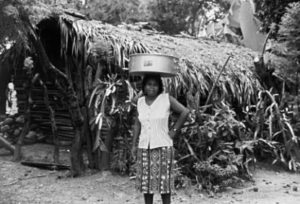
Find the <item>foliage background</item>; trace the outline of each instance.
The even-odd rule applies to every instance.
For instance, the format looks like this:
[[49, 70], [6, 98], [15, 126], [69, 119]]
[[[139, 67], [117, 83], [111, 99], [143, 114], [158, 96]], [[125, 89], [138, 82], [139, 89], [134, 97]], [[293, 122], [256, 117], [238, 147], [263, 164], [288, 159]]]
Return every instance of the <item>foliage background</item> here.
[[298, 0], [253, 0], [256, 4], [256, 15], [262, 23], [262, 31], [264, 32], [268, 32], [272, 28], [274, 31], [273, 37], [276, 37], [276, 35], [279, 29], [279, 25], [281, 21], [282, 16], [286, 13], [286, 8], [290, 3], [294, 2], [298, 2]]
[[[280, 22], [279, 37], [280, 41], [286, 43], [288, 50], [285, 54], [290, 57], [290, 58], [299, 62], [300, 58], [300, 25], [300, 2], [296, 2], [298, 3], [292, 3], [288, 6], [285, 14], [283, 15], [281, 23]], [[299, 69], [299, 64], [298, 67]]]

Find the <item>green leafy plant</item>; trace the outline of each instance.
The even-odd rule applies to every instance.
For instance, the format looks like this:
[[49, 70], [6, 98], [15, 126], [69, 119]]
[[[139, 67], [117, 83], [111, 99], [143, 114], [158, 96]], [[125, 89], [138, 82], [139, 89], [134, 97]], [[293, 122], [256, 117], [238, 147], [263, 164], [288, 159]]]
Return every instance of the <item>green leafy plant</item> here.
[[235, 119], [235, 113], [225, 102], [221, 101], [212, 107], [211, 113], [195, 112], [195, 118], [194, 123], [188, 125], [182, 129], [182, 134], [184, 137], [179, 139], [175, 144], [178, 150], [178, 161], [183, 171], [203, 188], [212, 191], [216, 191], [225, 187], [228, 186], [240, 183], [243, 179], [252, 177], [249, 168], [249, 162], [256, 162], [253, 153], [254, 142], [245, 140], [245, 125], [241, 122]]
[[[290, 3], [286, 10], [286, 12], [283, 16], [280, 25], [279, 33], [281, 41], [285, 42], [287, 46], [288, 52], [284, 53], [288, 56], [293, 60], [300, 61], [300, 30], [299, 26], [300, 22], [300, 2]], [[299, 65], [294, 68], [298, 68], [298, 73], [299, 71]]]
[[114, 138], [112, 156], [111, 169], [122, 174], [134, 174], [135, 169], [133, 167], [134, 162], [132, 158], [131, 157], [132, 137], [132, 128], [134, 115], [135, 111], [135, 107], [133, 105], [130, 109], [129, 108], [122, 105], [117, 108], [118, 110], [118, 114], [117, 112], [116, 117], [118, 125], [118, 133]]
[[255, 129], [254, 134], [254, 140], [257, 141], [255, 148], [257, 153], [259, 157], [264, 158], [262, 157], [270, 156], [274, 158], [273, 163], [281, 162], [287, 166], [290, 170], [297, 171], [300, 166], [299, 160], [300, 156], [298, 149], [299, 142], [299, 138], [294, 132], [293, 126], [291, 123], [291, 118], [289, 117], [285, 106], [281, 105], [277, 94], [272, 94], [270, 91], [264, 90], [259, 92], [258, 102], [255, 108], [255, 112], [250, 113], [252, 116], [247, 116], [248, 120], [250, 117], [252, 122], [251, 126]]
[[113, 74], [107, 76], [106, 80], [98, 80], [91, 94], [90, 99], [89, 107], [93, 109], [94, 113], [94, 117], [91, 119], [90, 123], [94, 129], [98, 129], [94, 143], [93, 152], [98, 148], [102, 151], [108, 151], [103, 141], [107, 136], [101, 134], [108, 124], [109, 127], [111, 123], [118, 123], [118, 128], [117, 135], [113, 138], [112, 157], [111, 168], [116, 171], [123, 173], [128, 172], [130, 167], [130, 151], [131, 143], [130, 128], [131, 130], [130, 124], [132, 111], [134, 106], [132, 102], [134, 97], [136, 96], [136, 92], [128, 81]]
[[298, 1], [296, 0], [253, 0], [256, 5], [256, 15], [262, 23], [262, 30], [265, 32], [269, 32], [270, 28], [274, 30], [273, 37], [275, 37], [278, 31], [282, 16], [285, 14], [286, 10], [285, 10], [289, 3], [296, 2]]
[[152, 21], [158, 24], [158, 29], [170, 34], [174, 34], [178, 33], [182, 31], [188, 32], [190, 27], [191, 29], [190, 34], [195, 35], [197, 29], [195, 25], [200, 15], [201, 16], [205, 16], [207, 12], [212, 10], [214, 8], [219, 8], [219, 15], [229, 8], [229, 3], [225, 0], [220, 1], [212, 0], [179, 0], [181, 1], [175, 0], [161, 0], [157, 1], [154, 1], [149, 4], [149, 9], [152, 13], [150, 19]]

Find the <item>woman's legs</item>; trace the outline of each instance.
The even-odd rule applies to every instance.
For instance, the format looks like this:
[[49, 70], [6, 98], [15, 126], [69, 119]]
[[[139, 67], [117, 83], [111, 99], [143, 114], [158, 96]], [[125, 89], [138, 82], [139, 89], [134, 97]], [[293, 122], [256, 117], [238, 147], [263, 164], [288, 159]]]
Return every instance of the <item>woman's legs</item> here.
[[161, 194], [162, 202], [164, 204], [171, 204], [171, 194], [169, 193], [167, 194]]
[[153, 194], [146, 194], [145, 192], [144, 196], [145, 204], [153, 204]]

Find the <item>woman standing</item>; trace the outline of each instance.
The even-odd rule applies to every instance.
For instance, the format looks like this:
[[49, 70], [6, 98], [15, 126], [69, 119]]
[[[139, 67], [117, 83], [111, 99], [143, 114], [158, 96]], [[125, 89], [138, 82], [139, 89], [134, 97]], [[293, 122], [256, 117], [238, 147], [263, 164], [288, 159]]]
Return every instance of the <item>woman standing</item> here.
[[[133, 134], [133, 145], [132, 152], [134, 156], [136, 153], [136, 141], [139, 137], [137, 156], [137, 176], [136, 183], [138, 190], [144, 193], [145, 204], [153, 204], [153, 193], [160, 193], [163, 203], [164, 204], [171, 204], [171, 194], [173, 190], [174, 184], [172, 172], [173, 168], [174, 153], [173, 146], [173, 139], [177, 132], [185, 121], [190, 111], [182, 105], [174, 98], [168, 94], [163, 92], [163, 86], [161, 76], [152, 74], [154, 75], [147, 75], [143, 78], [142, 89], [144, 96], [138, 99], [137, 106], [138, 117], [136, 119]], [[172, 110], [180, 114], [180, 115], [174, 126], [169, 131], [169, 120], [170, 110]]]

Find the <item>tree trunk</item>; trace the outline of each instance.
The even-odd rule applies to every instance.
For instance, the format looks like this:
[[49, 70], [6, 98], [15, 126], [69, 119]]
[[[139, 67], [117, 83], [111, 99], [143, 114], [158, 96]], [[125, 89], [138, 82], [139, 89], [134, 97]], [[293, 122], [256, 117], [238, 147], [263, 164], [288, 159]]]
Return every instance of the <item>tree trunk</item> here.
[[87, 148], [88, 163], [88, 167], [93, 169], [94, 167], [95, 169], [95, 161], [93, 157], [92, 146], [92, 136], [91, 132], [89, 128], [89, 120], [90, 120], [88, 111], [90, 110], [86, 107], [88, 107], [87, 103], [85, 108], [83, 108], [84, 118], [84, 133], [83, 133]]
[[16, 146], [15, 144], [15, 149], [13, 161], [20, 161], [22, 157], [21, 152], [21, 147], [22, 145], [26, 134], [29, 132], [31, 120], [31, 106], [33, 101], [32, 100], [32, 85], [31, 81], [32, 77], [32, 73], [28, 75], [27, 88], [27, 105], [25, 115], [25, 123], [20, 136], [19, 136]]
[[59, 160], [59, 144], [57, 132], [57, 127], [55, 119], [55, 113], [54, 109], [50, 106], [49, 105], [50, 116], [51, 124], [51, 128], [53, 137], [54, 149], [53, 159], [56, 164], [60, 163]]
[[112, 147], [113, 139], [117, 132], [118, 132], [118, 128], [115, 121], [112, 122], [113, 125], [110, 127], [108, 127], [108, 134], [107, 132], [106, 137], [104, 143], [108, 151], [107, 152], [103, 151], [101, 157], [101, 168], [102, 170], [106, 170], [110, 169], [111, 155], [112, 151]]
[[[49, 114], [49, 118], [51, 123], [51, 127], [53, 139], [54, 147], [54, 152], [53, 157], [54, 163], [58, 164], [59, 162], [59, 147], [57, 133], [57, 127], [55, 117], [55, 111], [50, 105], [49, 98], [48, 89], [45, 83], [40, 79], [38, 74], [33, 78], [38, 78], [40, 85], [43, 87], [44, 91], [44, 103], [47, 108], [48, 108]], [[34, 84], [34, 81], [33, 82]]]
[[[85, 103], [85, 108], [83, 108], [84, 120], [84, 133], [86, 141], [87, 146], [88, 166], [90, 169], [96, 168], [96, 164], [92, 150], [93, 146], [93, 137], [92, 132], [89, 127], [89, 122], [92, 115], [91, 109], [89, 107], [89, 100], [86, 100]], [[93, 84], [92, 86], [93, 80], [92, 78], [93, 74], [93, 67], [92, 67], [88, 65], [86, 69], [85, 70], [84, 81], [83, 86], [84, 84], [84, 96], [86, 99], [90, 99], [90, 91], [92, 90]]]
[[109, 170], [110, 166], [110, 160], [112, 145], [112, 129], [111, 129], [106, 136], [104, 143], [108, 151], [102, 151], [101, 160], [101, 170]]
[[29, 113], [27, 112], [25, 117], [25, 121], [26, 121], [21, 134], [18, 140], [16, 146], [15, 144], [15, 149], [14, 154], [13, 161], [17, 161], [16, 162], [20, 161], [22, 157], [21, 150], [21, 149], [25, 135], [28, 133], [30, 125], [30, 111]]
[[79, 128], [75, 128], [75, 136], [72, 143], [71, 154], [71, 164], [72, 164], [71, 168], [71, 172], [73, 177], [80, 176], [83, 170], [83, 165], [82, 167], [83, 161], [81, 147], [82, 146], [81, 141], [81, 127], [77, 127]]
[[[81, 71], [78, 68], [74, 63], [73, 59], [69, 56], [65, 56], [67, 66], [66, 68], [67, 78], [68, 76], [67, 100], [69, 107], [69, 112], [71, 116], [72, 124], [75, 131], [75, 136], [73, 140], [71, 151], [71, 172], [74, 176], [78, 176], [82, 173], [83, 169], [82, 150], [82, 135], [81, 135], [84, 131], [84, 118], [80, 106], [80, 101], [84, 101], [78, 97], [83, 96], [82, 91], [82, 83], [74, 83], [73, 76], [77, 82], [77, 80], [81, 80], [81, 77], [78, 77], [78, 75], [76, 72], [72, 77], [72, 71], [79, 72]], [[77, 88], [77, 92], [75, 92], [75, 88]]]
[[103, 153], [100, 149], [99, 147], [95, 152], [94, 155], [95, 155], [94, 158], [95, 164], [95, 168], [100, 170], [101, 169], [102, 169], [101, 165], [102, 157], [102, 153]]

